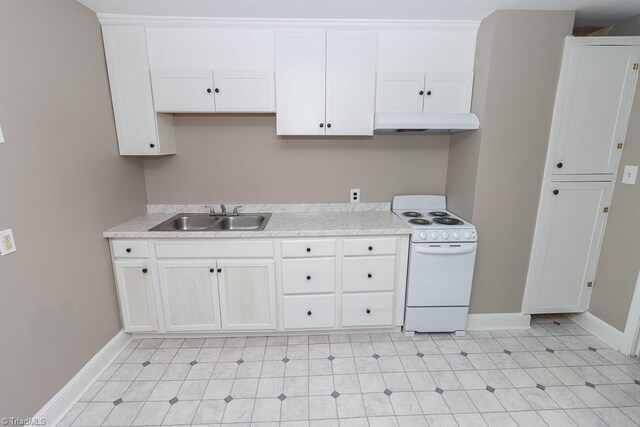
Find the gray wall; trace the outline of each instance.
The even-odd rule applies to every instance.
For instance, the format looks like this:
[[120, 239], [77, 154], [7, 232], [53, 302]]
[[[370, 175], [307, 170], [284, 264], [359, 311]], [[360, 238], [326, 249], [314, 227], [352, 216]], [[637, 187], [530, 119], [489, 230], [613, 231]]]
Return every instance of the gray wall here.
[[[640, 267], [638, 256], [640, 252], [640, 227], [636, 221], [640, 216], [640, 181], [634, 186], [620, 184], [625, 165], [640, 165], [640, 87], [637, 87], [627, 135], [618, 174], [618, 178], [614, 188], [614, 193], [596, 273], [595, 283], [590, 303], [589, 311], [622, 332], [625, 326]], [[635, 19], [636, 27], [631, 26], [631, 20], [612, 28], [610, 35], [640, 35], [640, 17]]]
[[[477, 52], [484, 52], [476, 65], [476, 76], [474, 88], [474, 105], [481, 117], [481, 132], [476, 135], [453, 136], [449, 159], [450, 171], [447, 192], [452, 210], [459, 209], [478, 228], [479, 246], [471, 298], [470, 313], [520, 312], [524, 291], [546, 153], [564, 40], [573, 30], [574, 13], [570, 11], [498, 11], [482, 22]], [[472, 181], [475, 168], [475, 185], [462, 185], [451, 176], [456, 169], [463, 173], [468, 170]], [[459, 147], [470, 142], [470, 148]]]
[[371, 138], [282, 138], [275, 135], [275, 116], [195, 116], [183, 115], [175, 117], [176, 142], [178, 154], [170, 157], [144, 160], [144, 165], [149, 203], [301, 203], [348, 202], [350, 188], [360, 188], [363, 202], [390, 201], [394, 194], [444, 194], [448, 153], [448, 136], [419, 135], [415, 136], [375, 136]]
[[18, 251], [0, 259], [0, 299], [3, 303], [0, 312], [0, 341], [3, 347], [0, 356], [0, 416], [31, 417], [80, 370], [82, 366], [121, 329], [107, 242], [100, 236], [104, 229], [143, 212], [146, 198], [143, 171], [139, 160], [121, 158], [118, 154], [99, 25], [94, 14], [72, 0], [3, 0], [0, 4], [0, 119], [7, 143], [0, 145], [0, 229], [13, 228]]

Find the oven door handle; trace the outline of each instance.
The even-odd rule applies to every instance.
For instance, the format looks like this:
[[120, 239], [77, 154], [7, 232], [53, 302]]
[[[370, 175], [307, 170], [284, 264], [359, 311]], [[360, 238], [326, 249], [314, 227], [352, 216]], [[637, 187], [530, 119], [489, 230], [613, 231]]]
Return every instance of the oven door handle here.
[[418, 246], [413, 249], [418, 253], [425, 254], [462, 254], [471, 253], [476, 250], [476, 245], [467, 245], [469, 246], [449, 247], [420, 247]]

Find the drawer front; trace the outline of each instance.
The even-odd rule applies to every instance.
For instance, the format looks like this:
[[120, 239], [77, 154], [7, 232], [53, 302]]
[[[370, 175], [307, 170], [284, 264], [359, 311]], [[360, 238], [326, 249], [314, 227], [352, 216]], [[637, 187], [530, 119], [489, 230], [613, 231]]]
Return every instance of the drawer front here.
[[334, 239], [305, 239], [303, 240], [286, 240], [282, 242], [282, 256], [285, 258], [321, 257], [334, 256], [336, 252], [335, 248], [336, 244]]
[[335, 258], [318, 258], [316, 259], [287, 259], [282, 261], [282, 285], [284, 294], [296, 294], [323, 293], [334, 292], [336, 279], [335, 274]]
[[372, 255], [395, 255], [397, 251], [397, 238], [393, 237], [374, 237], [368, 238], [353, 238], [345, 239], [343, 245], [344, 255], [347, 256]]
[[310, 296], [283, 296], [283, 321], [284, 329], [335, 328], [335, 299], [334, 295], [324, 295], [320, 296], [316, 295]]
[[343, 261], [343, 283], [342, 287], [344, 292], [362, 292], [371, 291], [394, 290], [395, 286], [395, 272], [396, 258], [393, 256], [386, 256], [382, 257], [363, 257], [345, 258]]
[[156, 253], [158, 258], [175, 258], [179, 259], [192, 258], [272, 258], [274, 253], [272, 240], [246, 240], [237, 239], [233, 240], [218, 240], [214, 241], [210, 240], [192, 241], [164, 241], [156, 242]]
[[112, 240], [113, 256], [115, 258], [148, 258], [149, 256], [148, 244], [146, 240], [131, 240], [127, 241], [123, 240]]
[[391, 292], [384, 293], [362, 294], [344, 294], [342, 298], [342, 327], [365, 326], [385, 326], [392, 325], [393, 321], [393, 306], [394, 294]]

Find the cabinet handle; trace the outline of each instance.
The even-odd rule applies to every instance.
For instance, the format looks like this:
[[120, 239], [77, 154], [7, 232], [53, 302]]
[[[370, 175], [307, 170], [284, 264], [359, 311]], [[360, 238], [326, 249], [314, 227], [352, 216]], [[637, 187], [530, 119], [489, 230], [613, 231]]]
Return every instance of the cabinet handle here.
[[556, 195], [560, 194], [559, 193], [559, 190], [555, 189], [554, 191], [553, 189], [553, 194]]
[[563, 167], [563, 163], [561, 162], [560, 162], [556, 164], [557, 168], [561, 168]]
[[132, 249], [130, 248], [126, 248], [126, 252], [129, 253], [133, 252], [132, 251]]
[[148, 271], [148, 269], [147, 268], [143, 268], [142, 271], [142, 272], [146, 274]]
[[307, 280], [311, 280], [311, 276], [309, 275], [307, 275], [306, 278]]
[[311, 252], [311, 248], [309, 247], [307, 247], [306, 250], [308, 253]]
[[215, 269], [213, 268], [211, 268], [209, 269], [210, 273], [214, 273], [215, 271]]
[[420, 90], [419, 93], [419, 95], [424, 95], [424, 91], [422, 90]]
[[331, 128], [332, 124], [331, 126], [331, 123], [327, 123], [327, 128]]
[[324, 126], [323, 122], [322, 124], [321, 122], [319, 125], [320, 128], [323, 128]]
[[212, 89], [211, 88], [207, 88], [207, 93], [212, 93]]
[[373, 277], [371, 273], [368, 273], [367, 277], [368, 275], [368, 278], [372, 278]]
[[368, 249], [370, 251], [374, 250], [373, 249], [373, 246], [369, 246]]
[[431, 91], [427, 91], [426, 93], [429, 97], [432, 93]]
[[155, 146], [154, 142], [153, 144], [152, 142], [150, 145], [151, 148], [154, 148]]
[[307, 310], [307, 315], [310, 316], [312, 315], [312, 311], [310, 309], [308, 312]]
[[215, 88], [214, 92], [215, 90], [215, 93], [219, 93], [220, 92], [219, 88]]
[[218, 273], [221, 273], [222, 271], [221, 267], [220, 269], [219, 267], [217, 270]]
[[372, 313], [371, 312], [371, 311], [368, 307], [366, 310], [367, 315], [368, 314]]

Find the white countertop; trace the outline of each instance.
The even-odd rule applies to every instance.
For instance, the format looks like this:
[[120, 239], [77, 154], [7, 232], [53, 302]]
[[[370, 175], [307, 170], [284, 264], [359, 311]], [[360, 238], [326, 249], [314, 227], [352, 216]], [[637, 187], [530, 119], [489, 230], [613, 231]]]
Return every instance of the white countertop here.
[[[107, 238], [248, 238], [311, 236], [342, 236], [365, 235], [406, 235], [411, 234], [411, 228], [389, 210], [337, 211], [329, 211], [325, 209], [319, 212], [272, 212], [272, 216], [264, 230], [258, 231], [156, 231], [152, 232], [148, 230], [175, 215], [177, 211], [161, 213], [147, 213], [108, 230], [102, 234]], [[194, 212], [186, 209], [178, 212]]]

